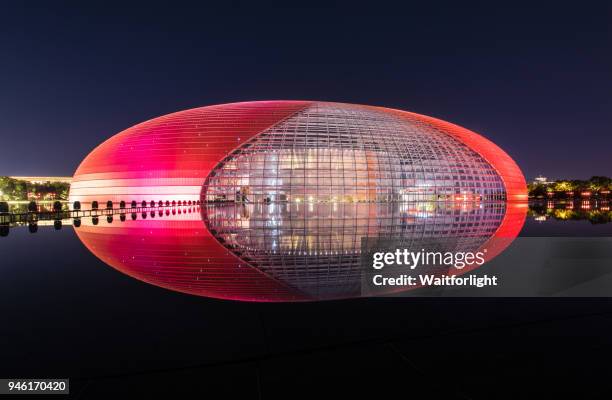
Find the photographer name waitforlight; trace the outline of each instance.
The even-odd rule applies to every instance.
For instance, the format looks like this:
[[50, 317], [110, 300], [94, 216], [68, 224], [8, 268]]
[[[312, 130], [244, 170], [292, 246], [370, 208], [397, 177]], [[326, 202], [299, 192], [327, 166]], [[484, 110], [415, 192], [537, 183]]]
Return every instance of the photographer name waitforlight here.
[[[453, 252], [427, 251], [423, 250], [415, 252], [404, 249], [396, 249], [395, 252], [375, 252], [372, 257], [372, 269], [379, 270], [389, 266], [401, 266], [414, 270], [420, 266], [429, 266], [455, 268], [457, 270], [461, 270], [467, 266], [481, 266], [485, 261], [486, 249], [478, 252]], [[381, 274], [374, 274], [372, 283], [376, 286], [474, 286], [478, 287], [491, 286], [497, 286], [499, 279], [495, 276], [482, 276], [468, 275], [463, 277], [452, 274], [441, 274], [422, 274], [414, 275], [402, 274], [392, 277], [388, 277]]]

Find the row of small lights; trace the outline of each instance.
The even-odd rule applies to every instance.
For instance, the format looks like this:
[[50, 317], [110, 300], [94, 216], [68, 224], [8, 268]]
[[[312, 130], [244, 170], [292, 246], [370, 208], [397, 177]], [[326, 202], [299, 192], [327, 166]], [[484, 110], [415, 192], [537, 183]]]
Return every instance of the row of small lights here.
[[[180, 199], [178, 202], [174, 200], [171, 203], [168, 199], [164, 202], [160, 200], [157, 202], [152, 200], [148, 202], [144, 200], [140, 204], [140, 208], [151, 207], [167, 207], [200, 205], [201, 201], [199, 200], [187, 200], [181, 201]], [[73, 203], [73, 210], [81, 210], [81, 204], [78, 200]], [[92, 201], [91, 206], [92, 210], [96, 210], [99, 209], [99, 205], [98, 201]], [[113, 209], [114, 204], [110, 200], [106, 202], [106, 209]], [[119, 201], [119, 209], [126, 209], [126, 201]], [[132, 200], [130, 208], [138, 208], [138, 203], [134, 200]]]
[[[183, 214], [191, 213], [194, 211], [191, 207], [189, 209], [182, 211], [179, 209], [177, 214]], [[98, 216], [92, 216], [92, 223], [97, 226], [99, 219]], [[74, 218], [74, 227], [80, 227], [80, 218]], [[109, 224], [113, 222], [113, 215], [108, 215], [106, 220]], [[125, 214], [120, 214], [120, 221], [123, 222], [127, 219]], [[141, 212], [141, 219], [147, 219], [147, 212]], [[133, 212], [131, 216], [132, 221], [137, 219], [137, 213]], [[151, 211], [150, 214], [151, 218], [155, 218], [156, 214], [155, 211]], [[160, 210], [157, 215], [160, 217], [164, 217], [164, 213]], [[166, 209], [165, 216], [169, 216], [171, 211], [167, 210]], [[172, 210], [172, 215], [175, 215], [177, 211]]]
[[[580, 196], [583, 197], [590, 197], [593, 193], [590, 191], [583, 191], [585, 192], [580, 192]], [[610, 194], [610, 191], [608, 190], [598, 191], [599, 194], [606, 194], [604, 195]], [[574, 192], [572, 191], [568, 191], [567, 190], [566, 195], [574, 197]], [[549, 192], [547, 193], [549, 197], [552, 197], [556, 194], [553, 192]]]
[[[477, 201], [481, 200], [481, 196], [476, 196], [460, 195], [462, 196], [458, 196], [454, 197], [454, 200], [467, 202], [468, 201]], [[338, 201], [337, 197], [332, 197], [331, 203], [342, 202], [352, 203], [361, 202], [358, 200], [347, 200], [343, 199], [339, 201]], [[302, 203], [302, 198], [294, 198], [294, 202], [298, 203]], [[314, 198], [311, 195], [308, 199], [308, 203], [315, 202]], [[448, 199], [446, 200], [452, 201], [452, 199]]]

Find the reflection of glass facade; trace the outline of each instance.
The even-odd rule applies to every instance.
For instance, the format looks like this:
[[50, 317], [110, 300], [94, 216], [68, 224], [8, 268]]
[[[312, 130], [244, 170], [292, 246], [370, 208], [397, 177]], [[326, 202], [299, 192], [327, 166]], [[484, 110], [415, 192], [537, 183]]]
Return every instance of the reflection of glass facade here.
[[[182, 292], [209, 297], [249, 301], [303, 301], [357, 297], [363, 295], [361, 283], [364, 271], [361, 267], [362, 240], [393, 239], [395, 244], [411, 251], [427, 250], [460, 252], [487, 249], [486, 260], [494, 257], [513, 241], [524, 223], [525, 209], [506, 202], [468, 203], [435, 202], [345, 203], [286, 203], [255, 204], [209, 203], [201, 206], [179, 206], [150, 214], [135, 214], [123, 220], [118, 219], [95, 222], [85, 217], [75, 231], [86, 247], [100, 259], [120, 271], [144, 282]], [[448, 267], [427, 267], [427, 273], [448, 273]], [[467, 266], [461, 273], [469, 272]]]
[[316, 103], [266, 130], [240, 146], [220, 163], [207, 178], [203, 195], [207, 201], [229, 201], [237, 199], [248, 202], [276, 201], [317, 202], [367, 202], [496, 199], [505, 199], [505, 189], [501, 177], [485, 159], [461, 141], [430, 125], [367, 107], [330, 103]]
[[247, 205], [225, 204], [207, 204], [202, 210], [206, 227], [223, 245], [243, 260], [273, 278], [313, 298], [331, 298], [357, 296], [360, 291], [362, 274], [361, 253], [363, 238], [391, 238], [402, 248], [417, 251], [423, 248], [457, 252], [476, 251], [491, 239], [500, 226], [506, 212], [506, 204], [502, 202], [491, 202], [484, 204], [394, 202], [390, 203], [317, 203], [251, 204]]

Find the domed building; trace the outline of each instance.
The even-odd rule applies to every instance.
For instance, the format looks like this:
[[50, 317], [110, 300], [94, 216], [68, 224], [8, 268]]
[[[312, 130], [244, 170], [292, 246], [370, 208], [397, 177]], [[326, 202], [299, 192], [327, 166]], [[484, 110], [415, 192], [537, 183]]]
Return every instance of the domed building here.
[[[307, 101], [262, 101], [212, 106], [183, 111], [146, 121], [117, 134], [93, 150], [78, 167], [71, 186], [70, 201], [107, 203], [167, 205], [172, 207], [129, 208], [116, 223], [109, 214], [105, 223], [85, 219], [76, 232], [84, 244], [100, 259], [120, 271], [142, 281], [173, 290], [202, 296], [247, 301], [310, 301], [363, 296], [363, 272], [364, 242], [389, 240], [406, 249], [434, 248], [450, 252], [486, 251], [487, 262], [506, 248], [519, 233], [525, 220], [524, 204], [512, 201], [526, 199], [526, 186], [522, 173], [510, 157], [492, 142], [473, 132], [447, 122], [409, 112], [369, 106]], [[463, 274], [471, 268], [449, 272]]]
[[190, 201], [255, 203], [262, 202], [353, 202], [526, 200], [526, 184], [520, 169], [506, 153], [486, 138], [453, 124], [418, 114], [380, 107], [312, 101], [260, 101], [218, 105], [187, 110], [152, 119], [125, 130], [105, 141], [86, 157], [75, 172], [70, 194], [70, 201], [92, 202]]

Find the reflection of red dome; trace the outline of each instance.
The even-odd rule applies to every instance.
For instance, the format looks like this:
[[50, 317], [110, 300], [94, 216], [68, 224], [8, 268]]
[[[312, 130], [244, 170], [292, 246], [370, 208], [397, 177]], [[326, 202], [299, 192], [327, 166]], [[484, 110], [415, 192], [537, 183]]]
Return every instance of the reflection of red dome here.
[[199, 212], [195, 211], [182, 217], [160, 217], [145, 220], [116, 222], [110, 225], [103, 223], [97, 226], [91, 225], [89, 220], [83, 220], [83, 225], [75, 230], [79, 238], [86, 247], [101, 260], [123, 273], [144, 282], [176, 291], [197, 295], [222, 299], [248, 301], [296, 301], [305, 300], [302, 295], [280, 282], [242, 261], [222, 246], [208, 231], [201, 220]]
[[[465, 208], [460, 204], [446, 204], [411, 223], [419, 229], [402, 231], [402, 213], [385, 208], [390, 206], [380, 204], [345, 204], [346, 210], [339, 206], [331, 219], [326, 216], [335, 206], [319, 204], [314, 211], [325, 216], [326, 223], [318, 223], [310, 212], [297, 216], [294, 211], [299, 205], [293, 204], [290, 213], [274, 212], [279, 229], [275, 233], [266, 229], [268, 206], [256, 205], [209, 204], [204, 206], [207, 210], [201, 214], [197, 207], [190, 208], [188, 213], [143, 218], [137, 214], [138, 220], [115, 221], [111, 224], [102, 222], [94, 227], [88, 218], [75, 230], [80, 240], [97, 257], [120, 272], [147, 283], [180, 292], [221, 299], [264, 302], [326, 300], [361, 296], [361, 281], [360, 250], [362, 237], [388, 237], [389, 232], [395, 232], [395, 237], [418, 248], [434, 236], [440, 246], [448, 239], [449, 246], [456, 246], [460, 240], [462, 251], [487, 251], [485, 258], [491, 260], [506, 248], [518, 234], [525, 220], [525, 208], [517, 204], [489, 204], [484, 207]], [[463, 274], [473, 270], [475, 266], [448, 272], [454, 274]], [[408, 290], [402, 287], [390, 288], [383, 293], [389, 294]], [[242, 216], [246, 207], [256, 213]], [[365, 211], [356, 218], [354, 214], [359, 208]], [[335, 250], [340, 256], [323, 254]], [[434, 228], [446, 233], [440, 236]], [[418, 215], [418, 210], [412, 210], [411, 214]], [[463, 223], [469, 217], [470, 225]]]
[[[75, 173], [70, 194], [70, 200], [91, 201], [193, 200], [199, 199], [202, 186], [211, 171], [229, 156], [237, 157], [254, 140], [270, 145], [270, 138], [281, 139], [292, 149], [302, 147], [304, 152], [316, 148], [321, 154], [343, 148], [345, 159], [347, 149], [367, 161], [365, 179], [356, 174], [356, 186], [362, 182], [365, 188], [361, 199], [357, 193], [351, 197], [375, 202], [382, 192], [390, 192], [399, 186], [407, 187], [421, 183], [432, 194], [470, 191], [477, 194], [487, 186], [489, 192], [513, 200], [526, 199], [526, 187], [523, 175], [512, 159], [496, 145], [476, 133], [446, 122], [417, 114], [384, 108], [333, 103], [301, 101], [264, 101], [217, 105], [178, 112], [143, 122], [112, 137], [93, 150], [83, 161]], [[397, 162], [383, 159], [388, 155], [409, 160], [412, 169], [402, 172], [405, 176], [397, 175], [396, 182], [385, 183], [380, 175], [389, 166]], [[495, 178], [504, 184], [495, 189]], [[405, 161], [400, 168], [407, 168]], [[265, 151], [277, 151], [271, 147]]]

